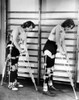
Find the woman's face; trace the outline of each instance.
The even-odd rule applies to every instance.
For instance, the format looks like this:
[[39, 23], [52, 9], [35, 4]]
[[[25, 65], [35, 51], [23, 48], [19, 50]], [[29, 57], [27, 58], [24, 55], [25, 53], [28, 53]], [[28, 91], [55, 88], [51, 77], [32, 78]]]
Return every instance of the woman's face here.
[[71, 30], [73, 26], [69, 26], [71, 27], [65, 27], [64, 30], [67, 31]]
[[31, 31], [33, 28], [32, 26], [25, 28], [24, 31], [27, 32]]

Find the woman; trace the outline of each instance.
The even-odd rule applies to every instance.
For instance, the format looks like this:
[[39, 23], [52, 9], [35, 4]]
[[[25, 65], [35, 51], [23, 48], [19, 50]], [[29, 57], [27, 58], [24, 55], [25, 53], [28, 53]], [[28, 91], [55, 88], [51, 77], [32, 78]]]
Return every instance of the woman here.
[[[28, 60], [29, 58], [27, 46], [27, 33], [33, 29], [34, 27], [35, 29], [35, 25], [32, 21], [28, 21], [24, 23], [20, 26], [13, 30], [11, 35], [11, 39], [8, 44], [7, 47], [7, 58], [9, 58], [10, 62], [10, 68], [9, 79], [9, 83], [8, 87], [13, 90], [18, 90], [18, 87], [22, 87], [24, 86], [20, 84], [17, 82], [17, 69], [18, 63], [19, 55], [25, 53], [27, 57]], [[20, 46], [20, 42], [23, 46], [24, 44], [24, 48], [23, 50]], [[18, 86], [17, 88], [16, 86], [17, 84]]]
[[53, 81], [52, 83], [53, 79], [52, 81], [53, 77], [53, 69], [55, 60], [55, 56], [57, 52], [57, 48], [58, 48], [61, 54], [66, 55], [67, 59], [68, 59], [66, 48], [64, 39], [65, 37], [65, 33], [66, 31], [71, 29], [74, 28], [75, 25], [73, 20], [72, 19], [68, 19], [66, 20], [62, 23], [63, 24], [58, 25], [52, 29], [51, 33], [49, 35], [47, 42], [46, 42], [44, 47], [43, 50], [44, 56], [45, 74], [43, 78], [44, 78], [43, 87], [43, 93], [46, 94], [50, 94], [50, 91], [48, 91], [48, 87], [49, 89], [53, 88]]

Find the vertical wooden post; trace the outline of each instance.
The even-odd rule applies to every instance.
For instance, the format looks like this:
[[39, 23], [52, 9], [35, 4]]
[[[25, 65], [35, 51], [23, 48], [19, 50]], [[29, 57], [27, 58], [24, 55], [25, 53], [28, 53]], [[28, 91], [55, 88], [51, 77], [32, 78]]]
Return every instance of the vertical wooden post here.
[[8, 28], [8, 6], [9, 0], [6, 0], [6, 38], [5, 36], [6, 41], [6, 45], [7, 45], [7, 41], [8, 31], [7, 32]]
[[79, 0], [77, 0], [77, 8], [78, 12], [77, 17], [78, 22], [77, 31], [77, 81], [79, 84]]
[[6, 41], [5, 37], [6, 39], [6, 0], [1, 0], [1, 35], [0, 33], [1, 39], [0, 37], [1, 41], [0, 45], [1, 43], [0, 47], [1, 51], [0, 49], [1, 53], [0, 51], [1, 55], [0, 56], [1, 63], [0, 64], [2, 68], [0, 68], [2, 72], [3, 68], [4, 66], [5, 68], [5, 54], [6, 48], [5, 50], [6, 44], [5, 46], [6, 42], [5, 39]]
[[38, 29], [38, 86], [40, 84], [40, 80], [41, 68], [41, 0], [39, 0], [39, 16]]

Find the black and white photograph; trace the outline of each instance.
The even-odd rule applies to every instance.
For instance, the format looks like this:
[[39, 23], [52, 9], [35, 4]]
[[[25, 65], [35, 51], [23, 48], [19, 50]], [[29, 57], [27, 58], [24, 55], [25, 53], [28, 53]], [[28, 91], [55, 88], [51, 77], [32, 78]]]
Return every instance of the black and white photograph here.
[[0, 0], [0, 100], [79, 100], [79, 0]]

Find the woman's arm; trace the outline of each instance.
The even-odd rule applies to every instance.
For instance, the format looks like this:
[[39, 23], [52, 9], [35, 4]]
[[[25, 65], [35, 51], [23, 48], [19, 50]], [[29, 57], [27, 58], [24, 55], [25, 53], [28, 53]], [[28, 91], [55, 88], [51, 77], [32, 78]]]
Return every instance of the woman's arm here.
[[56, 43], [61, 54], [65, 54], [66, 53], [65, 49], [66, 51], [64, 40], [64, 34], [65, 36], [64, 30], [62, 34], [59, 32], [61, 31], [60, 28], [59, 24], [56, 28]]
[[64, 35], [61, 35], [61, 39], [62, 41], [61, 42], [64, 53], [65, 56], [67, 61], [69, 61], [69, 56], [67, 52], [65, 41], [64, 37], [65, 39], [65, 33], [61, 33]]
[[28, 48], [27, 50], [27, 36], [26, 39], [24, 41], [24, 49], [27, 53]]
[[16, 47], [19, 51], [20, 53], [21, 51], [21, 49], [19, 43], [18, 45], [18, 41], [19, 29], [17, 28], [13, 30], [12, 34], [13, 38], [12, 41]]
[[61, 35], [61, 45], [63, 50], [65, 54], [66, 56], [67, 54], [67, 53], [65, 41], [65, 32], [63, 31]]
[[26, 58], [29, 62], [29, 55], [27, 43], [27, 34], [26, 37], [24, 41], [24, 53], [26, 54]]

